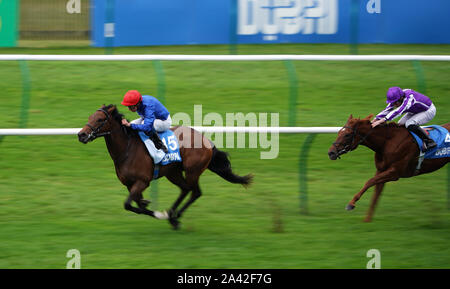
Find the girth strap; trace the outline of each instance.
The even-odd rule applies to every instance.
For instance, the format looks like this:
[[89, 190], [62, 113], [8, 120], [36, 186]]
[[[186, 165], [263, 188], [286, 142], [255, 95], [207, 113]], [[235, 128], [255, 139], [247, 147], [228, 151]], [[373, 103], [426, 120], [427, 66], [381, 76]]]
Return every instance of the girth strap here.
[[159, 164], [155, 164], [154, 167], [153, 179], [157, 179], [159, 178], [159, 174], [160, 166]]

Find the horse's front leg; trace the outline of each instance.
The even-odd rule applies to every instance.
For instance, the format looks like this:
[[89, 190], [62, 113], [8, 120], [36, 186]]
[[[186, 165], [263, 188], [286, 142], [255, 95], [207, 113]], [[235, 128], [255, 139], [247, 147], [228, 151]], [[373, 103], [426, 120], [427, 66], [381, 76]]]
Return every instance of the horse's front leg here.
[[139, 203], [138, 204], [139, 208], [144, 209], [148, 208], [146, 207], [152, 202], [150, 201], [145, 199], [141, 199]]
[[381, 172], [377, 172], [377, 173], [373, 178], [369, 179], [359, 193], [356, 194], [346, 207], [347, 210], [351, 210], [355, 208], [355, 204], [367, 190], [368, 189], [373, 186], [377, 184], [383, 184], [390, 181], [394, 181], [399, 179], [399, 177], [396, 169], [392, 167], [391, 168], [385, 171]]
[[[124, 208], [129, 211], [131, 211], [137, 214], [144, 214], [157, 218], [154, 212], [147, 209], [146, 208], [147, 204], [148, 206], [148, 201], [142, 199], [142, 192], [149, 186], [144, 182], [140, 181], [136, 181], [133, 185], [129, 187], [129, 195], [127, 199], [124, 204]], [[133, 201], [137, 203], [139, 207], [137, 208], [132, 206]]]
[[383, 190], [385, 184], [383, 183], [379, 184], [376, 184], [375, 187], [375, 191], [372, 197], [371, 203], [366, 217], [364, 220], [364, 222], [371, 222], [378, 200]]

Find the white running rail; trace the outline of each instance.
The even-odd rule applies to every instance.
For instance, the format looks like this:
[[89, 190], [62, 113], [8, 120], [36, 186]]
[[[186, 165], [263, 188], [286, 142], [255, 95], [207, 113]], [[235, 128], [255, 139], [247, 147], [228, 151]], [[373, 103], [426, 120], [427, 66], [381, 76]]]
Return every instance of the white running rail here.
[[[207, 132], [211, 133], [215, 132], [230, 133], [276, 133], [285, 134], [308, 133], [337, 133], [342, 127], [220, 127], [216, 126], [210, 127], [205, 127], [193, 126], [194, 129], [201, 132]], [[7, 135], [13, 136], [26, 135], [76, 135], [82, 128], [37, 128], [33, 129], [27, 128], [29, 129], [0, 129], [0, 135], [4, 136]]]
[[26, 60], [37, 61], [146, 61], [154, 60], [175, 61], [274, 61], [287, 60], [320, 61], [410, 61], [414, 60], [421, 61], [450, 61], [450, 55], [146, 55], [58, 55], [42, 55], [20, 54], [0, 54], [0, 61]]

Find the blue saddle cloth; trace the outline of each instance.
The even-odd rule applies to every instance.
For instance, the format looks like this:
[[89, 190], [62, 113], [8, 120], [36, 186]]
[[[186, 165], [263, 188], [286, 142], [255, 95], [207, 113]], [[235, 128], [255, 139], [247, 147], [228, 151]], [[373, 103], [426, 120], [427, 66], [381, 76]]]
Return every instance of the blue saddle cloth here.
[[149, 151], [150, 154], [155, 161], [155, 163], [161, 165], [165, 165], [176, 162], [180, 162], [182, 161], [179, 149], [178, 141], [173, 131], [169, 130], [162, 132], [157, 132], [161, 140], [165, 145], [169, 151], [162, 157], [156, 157], [156, 151], [153, 144], [149, 147], [148, 143], [151, 142], [146, 134], [142, 132], [139, 132], [139, 135]]
[[[424, 158], [427, 159], [450, 157], [450, 135], [448, 130], [441, 126], [435, 125], [430, 125], [432, 126], [423, 127], [429, 132], [429, 136], [436, 142], [437, 146], [433, 149], [425, 152]], [[423, 151], [423, 143], [421, 139], [417, 135], [410, 131], [411, 134], [415, 139], [420, 151]]]

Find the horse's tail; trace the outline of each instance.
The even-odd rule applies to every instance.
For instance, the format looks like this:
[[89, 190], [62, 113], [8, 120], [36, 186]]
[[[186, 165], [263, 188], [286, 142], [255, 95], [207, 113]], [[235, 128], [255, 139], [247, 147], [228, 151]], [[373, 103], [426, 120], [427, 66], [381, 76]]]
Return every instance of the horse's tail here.
[[246, 187], [251, 184], [253, 177], [252, 173], [242, 177], [237, 175], [233, 173], [231, 168], [231, 164], [228, 158], [228, 153], [221, 151], [214, 147], [213, 152], [212, 158], [209, 165], [208, 164], [208, 169], [220, 176], [224, 179], [232, 183], [242, 184], [245, 188]]

